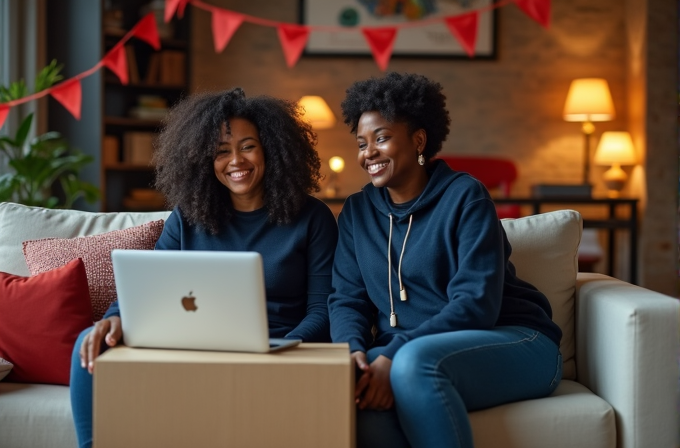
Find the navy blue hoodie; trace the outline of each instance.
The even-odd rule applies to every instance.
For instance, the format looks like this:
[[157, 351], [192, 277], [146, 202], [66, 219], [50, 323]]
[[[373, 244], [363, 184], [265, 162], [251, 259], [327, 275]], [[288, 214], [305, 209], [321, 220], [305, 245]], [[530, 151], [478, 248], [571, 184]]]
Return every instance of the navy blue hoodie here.
[[[339, 217], [339, 239], [335, 257], [332, 282], [335, 291], [328, 297], [333, 342], [349, 342], [351, 351], [366, 351], [373, 346], [384, 347], [382, 354], [391, 359], [400, 347], [408, 341], [421, 336], [466, 329], [488, 329], [495, 326], [520, 325], [540, 331], [559, 345], [561, 330], [551, 319], [552, 312], [547, 298], [533, 286], [517, 278], [514, 267], [509, 260], [511, 247], [496, 213], [494, 204], [484, 186], [470, 175], [452, 170], [442, 161], [434, 161], [428, 183], [421, 195], [405, 204], [393, 204], [386, 188], [377, 188], [370, 184], [348, 198]], [[388, 276], [388, 264], [391, 263], [392, 304], [396, 315], [397, 327], [390, 326], [391, 309]], [[400, 301], [400, 276], [408, 299]], [[387, 250], [391, 227], [390, 263]], [[371, 329], [375, 323], [377, 331], [374, 339]]]

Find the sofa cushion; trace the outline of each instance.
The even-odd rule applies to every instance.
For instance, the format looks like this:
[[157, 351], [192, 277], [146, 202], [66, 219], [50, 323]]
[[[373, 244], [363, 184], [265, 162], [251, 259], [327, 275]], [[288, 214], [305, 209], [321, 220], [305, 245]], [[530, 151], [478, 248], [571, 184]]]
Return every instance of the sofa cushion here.
[[472, 428], [475, 448], [574, 448], [616, 448], [616, 429], [615, 412], [609, 404], [581, 384], [568, 380], [563, 380], [553, 394], [546, 398], [517, 402], [471, 413], [469, 414]]
[[13, 366], [12, 362], [7, 361], [4, 359], [0, 358], [0, 381], [10, 372]]
[[0, 446], [8, 448], [25, 448], [44, 447], [57, 448], [76, 447], [77, 443], [70, 403], [69, 388], [65, 386], [34, 384], [24, 384], [0, 382]]
[[15, 365], [7, 377], [8, 381], [17, 382], [59, 384], [69, 385], [70, 362], [73, 345], [80, 332], [91, 325], [91, 308], [86, 275], [82, 260], [76, 259], [64, 266], [33, 277], [22, 277], [0, 272], [0, 356]]
[[157, 212], [139, 212], [97, 213], [75, 210], [49, 209], [27, 206], [8, 202], [0, 203], [0, 271], [18, 275], [26, 276], [30, 274], [22, 252], [22, 243], [27, 240], [31, 240], [43, 238], [71, 238], [80, 236], [95, 235], [110, 231], [128, 228], [152, 221], [167, 218], [169, 211]]
[[142, 249], [149, 250], [153, 249], [163, 229], [164, 223], [162, 219], [126, 229], [112, 231], [101, 234], [67, 239], [59, 238], [52, 238], [24, 241], [23, 250], [28, 267], [32, 275], [39, 274], [63, 265], [76, 258], [82, 258], [86, 270], [92, 307], [92, 318], [95, 322], [101, 319], [111, 303], [116, 300], [116, 291], [110, 254], [113, 249]]
[[560, 210], [551, 212], [514, 219], [503, 219], [502, 223], [512, 247], [511, 261], [515, 265], [518, 277], [532, 284], [547, 296], [553, 310], [553, 320], [561, 329], [563, 333], [560, 348], [564, 361], [563, 379], [575, 379], [576, 375], [575, 363], [574, 308], [574, 298], [577, 270], [577, 253], [582, 230], [582, 219], [578, 212], [571, 210]]

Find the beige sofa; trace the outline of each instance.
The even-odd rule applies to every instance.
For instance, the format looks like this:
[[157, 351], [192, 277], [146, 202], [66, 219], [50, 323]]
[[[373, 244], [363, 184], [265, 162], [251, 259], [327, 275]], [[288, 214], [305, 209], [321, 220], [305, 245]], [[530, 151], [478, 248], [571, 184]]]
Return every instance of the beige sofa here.
[[[600, 274], [576, 273], [576, 253], [583, 223], [578, 212], [565, 210], [513, 220], [504, 220], [503, 224], [513, 247], [512, 259], [516, 266], [519, 276], [533, 283], [548, 295], [554, 310], [554, 319], [565, 332], [561, 347], [564, 360], [564, 379], [552, 397], [511, 404], [471, 413], [476, 448], [590, 448], [677, 448], [680, 435], [680, 418], [678, 414], [678, 372], [680, 304], [678, 300]], [[66, 210], [49, 210], [2, 202], [0, 206], [0, 271], [28, 276], [28, 272], [21, 250], [23, 240], [50, 237], [70, 238], [126, 228], [167, 216], [167, 212], [106, 214]], [[0, 444], [3, 448], [36, 447], [73, 448], [76, 444], [70, 409], [68, 386], [8, 383], [3, 381], [0, 385]]]

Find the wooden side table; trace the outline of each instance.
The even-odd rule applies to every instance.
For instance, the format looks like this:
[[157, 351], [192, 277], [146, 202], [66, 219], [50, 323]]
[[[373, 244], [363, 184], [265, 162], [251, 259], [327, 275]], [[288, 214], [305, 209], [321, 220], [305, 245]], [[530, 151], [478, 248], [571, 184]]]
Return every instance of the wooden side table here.
[[97, 359], [94, 380], [94, 446], [98, 448], [117, 447], [273, 447], [347, 448], [355, 445], [354, 369], [347, 344], [307, 344], [272, 354], [119, 348], [110, 349]]

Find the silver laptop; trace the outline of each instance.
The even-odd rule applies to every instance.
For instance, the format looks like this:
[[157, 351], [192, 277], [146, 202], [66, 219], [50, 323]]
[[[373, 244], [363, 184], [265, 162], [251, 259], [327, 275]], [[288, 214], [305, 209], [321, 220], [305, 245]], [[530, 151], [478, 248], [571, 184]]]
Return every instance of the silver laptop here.
[[136, 347], [252, 352], [263, 353], [297, 345], [301, 340], [269, 339], [263, 266], [261, 254], [253, 252], [139, 250], [116, 250], [111, 252], [125, 345]]

